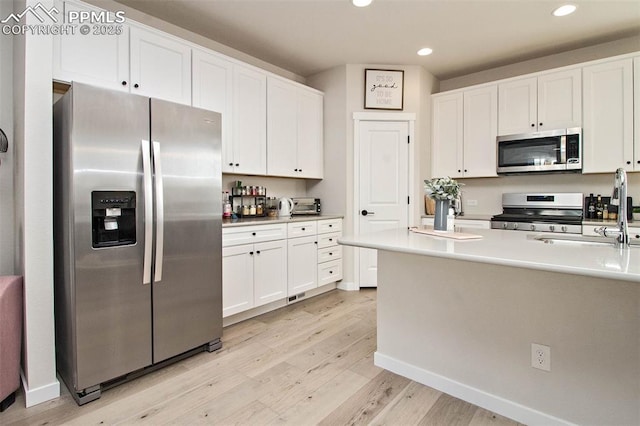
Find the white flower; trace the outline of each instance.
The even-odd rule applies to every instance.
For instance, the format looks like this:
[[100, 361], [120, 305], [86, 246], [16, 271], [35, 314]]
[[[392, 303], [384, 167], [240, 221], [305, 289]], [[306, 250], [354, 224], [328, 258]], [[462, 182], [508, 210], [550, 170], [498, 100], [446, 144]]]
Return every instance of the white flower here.
[[454, 200], [460, 197], [460, 188], [463, 184], [458, 183], [457, 181], [449, 177], [444, 178], [434, 178], [429, 180], [425, 180], [425, 191], [430, 198], [438, 200]]

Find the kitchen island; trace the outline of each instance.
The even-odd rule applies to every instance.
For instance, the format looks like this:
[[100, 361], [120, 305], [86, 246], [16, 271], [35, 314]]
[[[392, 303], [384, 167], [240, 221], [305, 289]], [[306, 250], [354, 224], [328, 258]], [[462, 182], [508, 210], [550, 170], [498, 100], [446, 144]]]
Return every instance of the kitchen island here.
[[[377, 365], [477, 405], [527, 424], [640, 424], [640, 246], [619, 250], [612, 246], [566, 243], [548, 244], [533, 238], [534, 233], [461, 228], [463, 232], [481, 235], [481, 239], [461, 240], [418, 234], [403, 229], [339, 238], [341, 244], [378, 250], [378, 345], [374, 360]], [[550, 372], [532, 368], [532, 343], [550, 347]]]

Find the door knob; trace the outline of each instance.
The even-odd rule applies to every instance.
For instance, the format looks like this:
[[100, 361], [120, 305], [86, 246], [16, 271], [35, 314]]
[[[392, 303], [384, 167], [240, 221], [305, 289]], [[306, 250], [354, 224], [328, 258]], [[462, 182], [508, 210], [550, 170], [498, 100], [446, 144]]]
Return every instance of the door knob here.
[[361, 213], [363, 216], [372, 215], [374, 214], [374, 212], [368, 211], [365, 209], [366, 210], [362, 210]]

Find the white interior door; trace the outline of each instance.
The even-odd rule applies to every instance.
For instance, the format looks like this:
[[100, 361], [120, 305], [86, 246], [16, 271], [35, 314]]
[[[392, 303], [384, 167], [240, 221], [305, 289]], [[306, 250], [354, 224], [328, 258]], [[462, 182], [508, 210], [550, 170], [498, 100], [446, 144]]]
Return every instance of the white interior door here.
[[[358, 174], [359, 200], [359, 233], [366, 233], [408, 226], [409, 202], [409, 147], [409, 121], [359, 121], [359, 170]], [[359, 287], [377, 287], [377, 251], [369, 249], [358, 249], [359, 263]]]

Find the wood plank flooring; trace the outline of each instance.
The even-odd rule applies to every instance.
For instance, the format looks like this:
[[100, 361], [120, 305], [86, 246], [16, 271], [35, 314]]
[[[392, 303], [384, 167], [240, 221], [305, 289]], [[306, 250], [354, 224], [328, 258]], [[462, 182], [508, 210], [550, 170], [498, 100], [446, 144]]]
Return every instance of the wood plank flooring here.
[[62, 394], [59, 399], [24, 409], [24, 395], [19, 395], [14, 405], [0, 415], [0, 425], [50, 425], [67, 424], [86, 425], [123, 424], [180, 425], [203, 424], [226, 425], [466, 425], [518, 425], [510, 420], [374, 366], [372, 357], [376, 347], [376, 291], [344, 292], [336, 290], [225, 328], [223, 336], [223, 348], [216, 353], [202, 353], [104, 392], [101, 398], [79, 408], [61, 382]]

